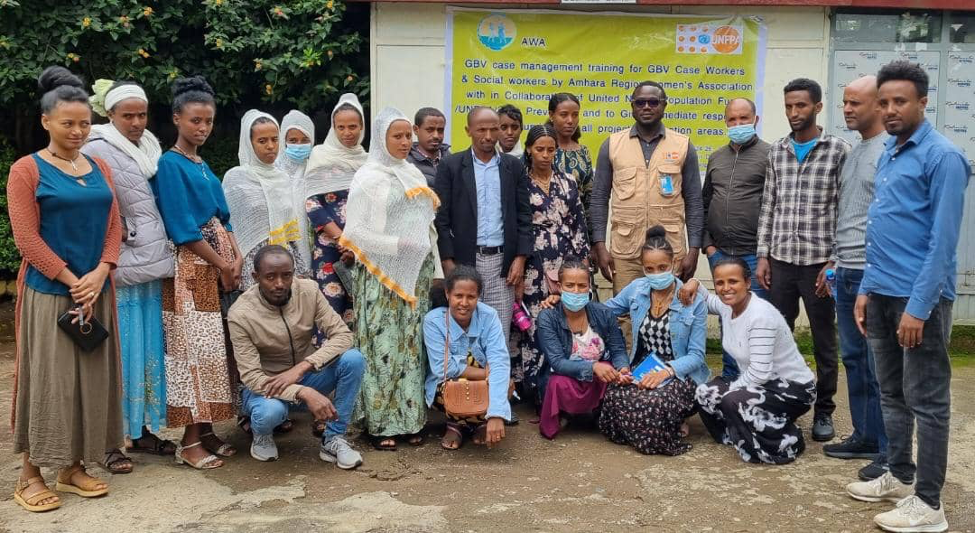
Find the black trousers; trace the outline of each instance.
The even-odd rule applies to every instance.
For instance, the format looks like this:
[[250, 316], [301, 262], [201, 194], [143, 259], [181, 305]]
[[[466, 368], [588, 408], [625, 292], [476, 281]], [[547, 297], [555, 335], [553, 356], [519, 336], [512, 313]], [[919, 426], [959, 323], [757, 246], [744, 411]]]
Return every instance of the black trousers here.
[[799, 300], [802, 300], [809, 320], [814, 344], [814, 351], [816, 366], [816, 399], [814, 407], [814, 415], [831, 415], [836, 408], [833, 398], [837, 390], [838, 372], [838, 343], [836, 334], [834, 302], [830, 296], [822, 298], [815, 294], [815, 282], [824, 264], [801, 266], [775, 260], [771, 258], [771, 287], [769, 293], [769, 301], [781, 312], [792, 332], [799, 313]]

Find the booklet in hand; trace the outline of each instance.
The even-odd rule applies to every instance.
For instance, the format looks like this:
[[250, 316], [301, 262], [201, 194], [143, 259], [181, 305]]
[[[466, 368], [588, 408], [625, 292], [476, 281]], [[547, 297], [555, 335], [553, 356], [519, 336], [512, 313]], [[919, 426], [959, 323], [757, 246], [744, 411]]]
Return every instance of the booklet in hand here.
[[[636, 383], [640, 382], [643, 377], [650, 372], [655, 372], [666, 369], [665, 363], [658, 358], [654, 353], [649, 353], [643, 361], [636, 367], [632, 371], [633, 382]], [[670, 382], [672, 378], [671, 377], [658, 384], [662, 386]]]

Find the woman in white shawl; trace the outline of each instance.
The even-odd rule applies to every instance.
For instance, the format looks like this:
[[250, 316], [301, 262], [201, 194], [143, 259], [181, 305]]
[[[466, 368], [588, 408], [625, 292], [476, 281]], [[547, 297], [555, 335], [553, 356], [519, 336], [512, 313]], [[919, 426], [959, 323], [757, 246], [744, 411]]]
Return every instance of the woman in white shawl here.
[[366, 162], [367, 154], [362, 145], [364, 134], [363, 109], [355, 95], [347, 93], [341, 96], [331, 115], [331, 127], [323, 144], [315, 147], [311, 155], [305, 180], [307, 216], [314, 233], [312, 256], [312, 272], [322, 292], [333, 309], [349, 324], [353, 323], [352, 301], [333, 265], [343, 259], [349, 264], [352, 256], [336, 244], [346, 224], [346, 205], [353, 176]]
[[424, 390], [426, 360], [422, 350], [422, 323], [429, 306], [428, 294], [438, 261], [431, 230], [439, 200], [419, 170], [406, 161], [412, 142], [412, 127], [407, 117], [395, 109], [385, 108], [374, 120], [368, 162], [356, 172], [349, 195], [346, 227], [338, 243], [354, 254], [358, 263], [353, 282], [356, 344], [367, 360], [354, 419], [365, 418], [365, 427], [376, 449], [395, 450], [397, 436], [405, 436], [412, 445], [420, 444], [426, 413]]
[[[226, 172], [222, 184], [230, 213], [231, 223], [240, 248], [245, 255], [244, 269], [251, 268], [256, 252], [265, 245], [276, 244], [286, 247], [294, 255], [296, 275], [303, 277], [309, 276], [310, 252], [302, 226], [304, 200], [303, 193], [285, 172], [274, 166], [279, 150], [279, 124], [268, 114], [255, 110], [248, 110], [242, 118], [238, 155], [240, 164]], [[240, 290], [246, 290], [256, 283], [251, 275], [243, 275]]]
[[[121, 355], [123, 428], [130, 445], [127, 450], [173, 456], [176, 445], [153, 434], [166, 424], [166, 395], [162, 307], [162, 280], [174, 275], [174, 259], [159, 210], [156, 205], [150, 184], [156, 173], [161, 151], [157, 138], [147, 129], [148, 99], [143, 89], [133, 82], [98, 80], [93, 87], [92, 106], [96, 113], [109, 118], [109, 124], [94, 125], [82, 153], [105, 160], [111, 169], [120, 212], [123, 222], [123, 241], [117, 266], [113, 276], [116, 288], [119, 334]], [[132, 460], [119, 450], [110, 450], [101, 464], [113, 474], [129, 473], [133, 468]]]

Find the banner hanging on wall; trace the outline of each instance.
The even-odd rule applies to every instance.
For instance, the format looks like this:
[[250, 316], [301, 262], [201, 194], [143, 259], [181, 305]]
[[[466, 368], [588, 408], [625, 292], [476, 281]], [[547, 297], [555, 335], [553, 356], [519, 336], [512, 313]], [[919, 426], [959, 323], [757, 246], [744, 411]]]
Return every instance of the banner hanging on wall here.
[[669, 102], [662, 123], [691, 137], [703, 168], [712, 150], [728, 142], [723, 117], [726, 104], [734, 97], [752, 97], [761, 108], [766, 27], [759, 18], [586, 13], [531, 10], [484, 11], [449, 7], [446, 30], [445, 109], [449, 111], [449, 139], [456, 150], [470, 145], [464, 130], [466, 115], [473, 106], [483, 105], [496, 108], [509, 103], [523, 111], [525, 127], [544, 123], [548, 118], [548, 100], [553, 93], [566, 92], [576, 95], [581, 103], [581, 141], [595, 158], [601, 143], [612, 133], [634, 125], [629, 99], [636, 84], [649, 79], [664, 85]]

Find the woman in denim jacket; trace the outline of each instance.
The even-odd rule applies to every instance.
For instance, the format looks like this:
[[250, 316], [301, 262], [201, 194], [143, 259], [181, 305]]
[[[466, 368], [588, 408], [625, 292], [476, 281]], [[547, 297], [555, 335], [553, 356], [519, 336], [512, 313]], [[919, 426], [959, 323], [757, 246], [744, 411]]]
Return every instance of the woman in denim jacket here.
[[645, 374], [641, 380], [633, 383], [611, 385], [606, 392], [598, 427], [612, 442], [630, 445], [643, 454], [679, 455], [691, 449], [691, 445], [680, 440], [689, 432], [683, 421], [697, 411], [694, 397], [696, 386], [706, 381], [711, 374], [705, 362], [706, 304], [701, 295], [697, 295], [692, 305], [686, 308], [679, 300], [680, 281], [672, 274], [673, 248], [666, 238], [666, 233], [662, 225], [648, 229], [641, 256], [645, 277], [637, 279], [604, 305], [617, 315], [630, 314], [633, 343], [630, 356], [630, 369], [639, 366], [649, 353], [654, 353], [665, 365], [665, 369]]
[[547, 362], [541, 370], [538, 383], [545, 392], [540, 415], [540, 432], [546, 438], [553, 439], [561, 429], [560, 414], [589, 414], [599, 407], [608, 385], [621, 379], [622, 374], [627, 375], [629, 361], [624, 340], [615, 314], [602, 304], [590, 301], [591, 288], [589, 269], [578, 260], [566, 260], [558, 271], [561, 290], [558, 303], [540, 313], [536, 326], [537, 343]]
[[471, 434], [474, 444], [485, 444], [491, 447], [501, 441], [505, 435], [504, 422], [511, 418], [508, 396], [512, 389], [508, 348], [497, 312], [491, 307], [478, 301], [484, 284], [475, 268], [460, 264], [446, 278], [444, 285], [449, 307], [439, 307], [428, 312], [424, 320], [424, 342], [429, 364], [425, 387], [427, 405], [444, 412], [443, 394], [445, 371], [445, 345], [450, 330], [449, 353], [446, 376], [448, 380], [462, 378], [472, 381], [488, 380], [489, 386], [489, 408], [483, 416], [463, 418], [447, 414], [448, 423], [441, 444], [445, 449], [456, 450], [461, 446], [466, 433]]

